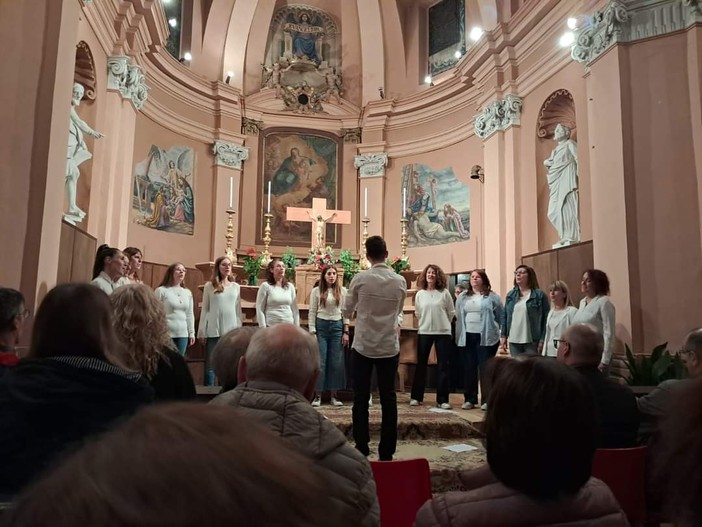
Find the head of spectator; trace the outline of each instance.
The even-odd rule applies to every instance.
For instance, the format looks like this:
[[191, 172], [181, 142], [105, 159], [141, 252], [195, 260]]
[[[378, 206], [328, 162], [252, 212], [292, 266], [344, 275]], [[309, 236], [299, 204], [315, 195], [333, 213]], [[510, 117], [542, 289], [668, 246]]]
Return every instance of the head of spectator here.
[[366, 254], [369, 261], [373, 264], [380, 263], [384, 263], [388, 255], [387, 246], [385, 241], [380, 235], [375, 235], [369, 237], [365, 242]]
[[682, 349], [678, 353], [685, 365], [689, 376], [693, 378], [700, 377], [702, 376], [702, 328], [698, 328], [690, 332], [686, 337], [684, 345]]
[[141, 250], [135, 247], [130, 247], [125, 248], [122, 252], [128, 258], [128, 267], [125, 276], [132, 281], [136, 282], [140, 281], [139, 273], [142, 266], [143, 256]]
[[28, 310], [25, 307], [25, 301], [21, 292], [10, 288], [0, 288], [0, 352], [14, 351], [21, 338], [24, 323], [29, 314]]
[[95, 279], [103, 272], [114, 282], [115, 282], [124, 275], [125, 267], [124, 255], [119, 249], [110, 247], [104, 243], [97, 250], [93, 268], [92, 278]]
[[608, 277], [605, 272], [597, 269], [588, 269], [583, 274], [581, 285], [581, 290], [587, 297], [591, 299], [597, 296], [605, 296], [610, 294], [610, 283]]
[[466, 284], [470, 283], [466, 281], [461, 281], [461, 282], [457, 284], [454, 288], [454, 296], [457, 298], [461, 293], [467, 289]]
[[530, 356], [521, 360], [506, 360], [495, 361], [496, 372], [486, 417], [485, 440], [488, 464], [494, 475], [503, 484], [536, 500], [557, 499], [576, 494], [589, 479], [596, 441], [595, 408], [588, 384], [580, 374], [556, 362]]
[[311, 401], [314, 397], [315, 387], [320, 371], [320, 362], [317, 339], [313, 335], [297, 326], [290, 324], [282, 324], [268, 328], [259, 329], [251, 339], [247, 350], [239, 365], [238, 377], [240, 383], [246, 381], [259, 381], [279, 383], [295, 390]]
[[432, 264], [428, 264], [420, 274], [417, 280], [417, 287], [421, 289], [430, 289], [434, 288], [437, 290], [442, 291], [447, 285], [448, 281], [445, 273], [438, 265]]
[[141, 284], [129, 284], [116, 289], [109, 298], [113, 308], [113, 322], [117, 337], [121, 344], [122, 362], [128, 367], [144, 374], [149, 378], [153, 378], [157, 371], [159, 360], [165, 348], [175, 349], [172, 339], [169, 335], [164, 306], [148, 286]]
[[228, 391], [234, 389], [237, 385], [239, 364], [242, 358], [245, 354], [252, 338], [259, 328], [254, 326], [243, 326], [230, 331], [220, 338], [215, 347], [213, 353], [214, 368], [216, 376], [219, 380], [222, 387], [222, 392]]
[[117, 527], [149, 526], [154, 527], [227, 527], [233, 525], [256, 527], [283, 525], [296, 527], [338, 525], [334, 512], [325, 501], [318, 499], [326, 490], [313, 462], [294, 450], [269, 430], [231, 407], [176, 403], [150, 407], [78, 451], [19, 497], [3, 519], [6, 526], [38, 526], [69, 527], [77, 524]]
[[566, 329], [558, 340], [557, 349], [557, 360], [562, 363], [568, 366], [596, 366], [600, 364], [601, 359], [604, 348], [604, 340], [602, 334], [598, 332], [595, 327], [589, 324], [575, 324], [570, 326]]
[[112, 307], [108, 296], [99, 289], [89, 284], [77, 283], [59, 284], [47, 293], [36, 313], [32, 334], [32, 341], [28, 356], [32, 358], [46, 358], [60, 356], [90, 357], [99, 359], [118, 366], [124, 365], [120, 359], [119, 342], [116, 337], [112, 321]]

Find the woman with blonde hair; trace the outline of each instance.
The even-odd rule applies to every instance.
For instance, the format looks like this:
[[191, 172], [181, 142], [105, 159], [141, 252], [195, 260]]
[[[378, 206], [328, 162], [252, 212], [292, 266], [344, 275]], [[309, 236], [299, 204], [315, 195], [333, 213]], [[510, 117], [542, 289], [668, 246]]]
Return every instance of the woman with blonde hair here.
[[162, 281], [155, 291], [156, 296], [163, 302], [165, 308], [169, 334], [182, 357], [184, 355], [189, 345], [193, 345], [195, 340], [193, 296], [191, 292], [184, 284], [184, 279], [186, 275], [186, 267], [181, 263], [175, 262], [168, 267]]
[[558, 345], [557, 342], [562, 334], [573, 322], [575, 316], [578, 311], [573, 305], [568, 286], [564, 281], [556, 280], [549, 287], [549, 294], [551, 309], [549, 312], [546, 323], [546, 330], [542, 355], [556, 358]]
[[118, 339], [122, 345], [122, 360], [128, 367], [144, 374], [154, 390], [156, 400], [174, 400], [191, 399], [195, 397], [195, 389], [192, 377], [183, 357], [176, 352], [174, 343], [169, 335], [164, 307], [151, 289], [142, 284], [131, 284], [119, 288], [110, 298], [114, 313], [113, 322]]
[[220, 337], [230, 331], [243, 325], [243, 317], [241, 303], [240, 285], [236, 283], [232, 270], [232, 262], [227, 256], [221, 256], [216, 259], [211, 280], [205, 284], [203, 293], [202, 306], [198, 334], [206, 348], [205, 365], [205, 386], [215, 386], [215, 374], [213, 362], [213, 350]]

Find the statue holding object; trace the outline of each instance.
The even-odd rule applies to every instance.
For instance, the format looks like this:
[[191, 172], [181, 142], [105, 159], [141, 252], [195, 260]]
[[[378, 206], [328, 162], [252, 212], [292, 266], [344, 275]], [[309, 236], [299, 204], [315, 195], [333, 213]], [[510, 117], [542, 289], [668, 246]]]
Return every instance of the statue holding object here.
[[559, 240], [552, 248], [564, 247], [580, 241], [579, 209], [578, 204], [578, 168], [577, 145], [574, 141], [570, 139], [571, 129], [562, 124], [557, 124], [554, 133], [554, 138], [558, 143], [544, 164], [548, 169], [547, 177], [550, 193], [548, 208], [548, 217], [558, 234]]

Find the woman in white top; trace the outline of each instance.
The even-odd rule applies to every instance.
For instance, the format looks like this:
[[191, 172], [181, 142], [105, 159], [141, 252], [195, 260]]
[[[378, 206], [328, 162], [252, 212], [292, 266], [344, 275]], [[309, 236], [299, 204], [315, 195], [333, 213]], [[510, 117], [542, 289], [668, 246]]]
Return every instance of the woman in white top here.
[[224, 255], [216, 259], [211, 280], [205, 284], [203, 294], [202, 307], [199, 325], [198, 337], [205, 341], [206, 347], [205, 376], [205, 384], [212, 387], [215, 383], [215, 375], [212, 358], [212, 352], [220, 337], [231, 330], [242, 326], [243, 320], [241, 304], [240, 287], [235, 281], [232, 271], [232, 264], [230, 259]]
[[194, 305], [192, 293], [183, 283], [186, 273], [186, 267], [181, 263], [173, 263], [167, 269], [162, 281], [155, 291], [156, 297], [163, 302], [165, 308], [168, 331], [181, 356], [185, 355], [186, 349], [195, 342], [194, 318]]
[[478, 382], [482, 401], [481, 410], [487, 410], [488, 386], [484, 380], [488, 362], [496, 354], [500, 339], [500, 322], [503, 316], [503, 309], [501, 298], [491, 290], [491, 283], [485, 271], [480, 268], [471, 272], [471, 277], [466, 289], [456, 301], [456, 343], [460, 350], [463, 363], [464, 397], [463, 409], [473, 409], [478, 403]]
[[93, 270], [93, 279], [91, 283], [109, 295], [118, 287], [122, 285], [121, 281], [126, 271], [124, 255], [119, 249], [103, 244], [97, 249]]
[[345, 383], [343, 353], [343, 348], [347, 346], [349, 341], [349, 319], [343, 319], [341, 309], [347, 290], [339, 282], [337, 269], [333, 266], [328, 266], [323, 269], [319, 285], [313, 288], [310, 298], [309, 315], [309, 332], [317, 335], [320, 357], [320, 373], [316, 389], [317, 393], [311, 406], [320, 406], [322, 392], [329, 390], [331, 397], [331, 405], [336, 406], [344, 405], [337, 397], [337, 390], [342, 389]]
[[545, 356], [556, 357], [558, 345], [557, 342], [563, 333], [573, 322], [574, 317], [578, 310], [574, 307], [569, 293], [569, 289], [566, 283], [560, 280], [555, 280], [549, 287], [549, 293], [551, 309], [548, 315], [546, 325], [546, 330], [542, 354]]
[[608, 277], [602, 270], [590, 269], [584, 272], [581, 284], [581, 290], [586, 296], [581, 300], [578, 311], [573, 319], [573, 323], [585, 323], [594, 325], [604, 337], [604, 349], [601, 361], [598, 367], [600, 371], [606, 372], [610, 363], [614, 346], [615, 336], [615, 307], [609, 299], [610, 285]]
[[256, 301], [256, 314], [259, 327], [269, 327], [283, 323], [288, 323], [300, 326], [299, 313], [295, 287], [285, 279], [285, 265], [280, 258], [274, 258], [269, 263], [266, 269], [266, 281], [259, 286]]
[[428, 264], [420, 275], [417, 282], [418, 291], [415, 297], [415, 315], [418, 320], [417, 363], [411, 393], [410, 406], [416, 406], [422, 403], [424, 395], [428, 359], [433, 345], [436, 349], [437, 365], [437, 404], [440, 408], [449, 409], [449, 386], [451, 342], [451, 322], [454, 316], [454, 305], [452, 296], [447, 287], [446, 275], [440, 267], [433, 264]]

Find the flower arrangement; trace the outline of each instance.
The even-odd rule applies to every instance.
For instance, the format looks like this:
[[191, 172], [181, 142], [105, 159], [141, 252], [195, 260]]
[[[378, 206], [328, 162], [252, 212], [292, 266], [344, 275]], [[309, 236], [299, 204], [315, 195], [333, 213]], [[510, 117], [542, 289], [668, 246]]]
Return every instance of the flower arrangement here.
[[402, 257], [396, 257], [391, 260], [390, 259], [386, 260], [386, 264], [390, 267], [397, 273], [399, 274], [405, 271], [410, 269], [410, 265], [408, 257], [400, 258]]
[[334, 252], [330, 246], [327, 246], [323, 251], [319, 250], [311, 251], [309, 255], [307, 263], [315, 266], [316, 269], [321, 270], [330, 265], [333, 265], [337, 260], [335, 256]]
[[249, 248], [243, 258], [243, 269], [247, 276], [249, 285], [256, 285], [258, 280], [258, 276], [262, 266], [263, 258], [263, 254], [257, 254], [254, 248]]

